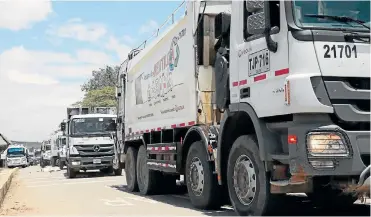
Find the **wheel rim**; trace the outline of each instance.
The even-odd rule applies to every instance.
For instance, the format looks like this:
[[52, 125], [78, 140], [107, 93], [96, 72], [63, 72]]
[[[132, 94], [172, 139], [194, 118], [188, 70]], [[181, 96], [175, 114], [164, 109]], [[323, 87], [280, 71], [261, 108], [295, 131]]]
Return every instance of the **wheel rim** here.
[[202, 194], [204, 187], [204, 171], [202, 163], [199, 158], [195, 157], [194, 157], [191, 162], [189, 174], [189, 181], [192, 190], [196, 196], [200, 196]]
[[233, 186], [236, 194], [239, 200], [243, 205], [247, 205], [251, 204], [255, 197], [256, 191], [256, 175], [253, 163], [249, 157], [245, 155], [241, 155], [237, 160], [234, 167], [233, 180]]

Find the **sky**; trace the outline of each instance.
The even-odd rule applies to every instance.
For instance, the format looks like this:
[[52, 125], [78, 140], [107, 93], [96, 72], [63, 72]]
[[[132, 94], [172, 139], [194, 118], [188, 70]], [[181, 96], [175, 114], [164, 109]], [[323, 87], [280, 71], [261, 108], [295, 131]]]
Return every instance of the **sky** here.
[[52, 131], [56, 130], [59, 124], [66, 116], [66, 108], [83, 97], [80, 87], [91, 75], [92, 70], [102, 68], [106, 65], [117, 65], [125, 60], [130, 49], [136, 47], [152, 34], [166, 19], [181, 1], [165, 1], [161, 2], [149, 1], [111, 1], [79, 1], [21, 0], [0, 0], [0, 132], [11, 140], [34, 141], [46, 140]]

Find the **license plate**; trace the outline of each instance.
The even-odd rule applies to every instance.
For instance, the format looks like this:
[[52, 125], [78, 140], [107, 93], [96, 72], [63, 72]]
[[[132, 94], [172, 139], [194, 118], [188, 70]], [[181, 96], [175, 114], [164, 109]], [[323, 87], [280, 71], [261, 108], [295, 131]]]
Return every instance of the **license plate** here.
[[96, 164], [100, 164], [101, 163], [101, 159], [93, 159], [93, 163]]

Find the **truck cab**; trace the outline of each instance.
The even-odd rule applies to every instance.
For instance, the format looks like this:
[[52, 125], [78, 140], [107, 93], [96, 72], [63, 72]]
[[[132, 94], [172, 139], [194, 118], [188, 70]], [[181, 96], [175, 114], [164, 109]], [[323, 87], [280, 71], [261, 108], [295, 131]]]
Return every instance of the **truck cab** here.
[[42, 167], [51, 165], [52, 155], [52, 150], [51, 152], [52, 147], [50, 143], [52, 142], [49, 140], [45, 140], [47, 141], [43, 141], [41, 147], [41, 153], [40, 164]]
[[29, 165], [28, 156], [28, 150], [25, 146], [20, 144], [21, 145], [11, 145], [7, 148], [5, 152], [6, 162], [6, 166], [9, 168], [18, 167], [22, 167], [24, 168], [28, 166]]
[[67, 146], [67, 139], [65, 135], [59, 137], [59, 147], [58, 152], [59, 164], [59, 168], [62, 170], [64, 167], [66, 163]]
[[98, 113], [78, 114], [69, 112], [73, 115], [70, 115], [67, 122], [61, 123], [61, 129], [66, 132], [66, 140], [67, 146], [66, 155], [67, 173], [70, 178], [75, 177], [80, 170], [96, 170], [98, 169], [105, 173], [112, 173], [119, 174], [118, 170], [115, 169], [113, 164], [114, 156], [114, 141], [110, 135], [116, 131], [116, 114]]

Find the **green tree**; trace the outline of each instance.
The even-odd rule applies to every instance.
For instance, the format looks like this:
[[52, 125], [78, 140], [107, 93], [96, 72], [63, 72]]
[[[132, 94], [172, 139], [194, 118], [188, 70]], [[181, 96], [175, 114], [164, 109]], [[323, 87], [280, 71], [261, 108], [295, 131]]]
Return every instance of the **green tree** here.
[[101, 68], [98, 70], [94, 70], [92, 73], [92, 78], [91, 78], [85, 83], [81, 86], [81, 90], [87, 92], [93, 90], [100, 89], [104, 87], [115, 87], [117, 83], [117, 78], [119, 71], [119, 66], [113, 66], [115, 67], [110, 66], [106, 66], [106, 68]]
[[100, 89], [91, 90], [87, 92], [86, 93], [81, 103], [81, 106], [86, 107], [112, 107], [116, 105], [115, 91], [115, 87], [104, 87]]
[[106, 66], [106, 68], [101, 68], [92, 72], [92, 77], [86, 82], [81, 86], [81, 90], [85, 92], [85, 94], [82, 100], [75, 103], [71, 105], [75, 107], [81, 106], [86, 107], [112, 107], [116, 105], [115, 93], [115, 89], [117, 82], [117, 76], [119, 72], [119, 66]]

